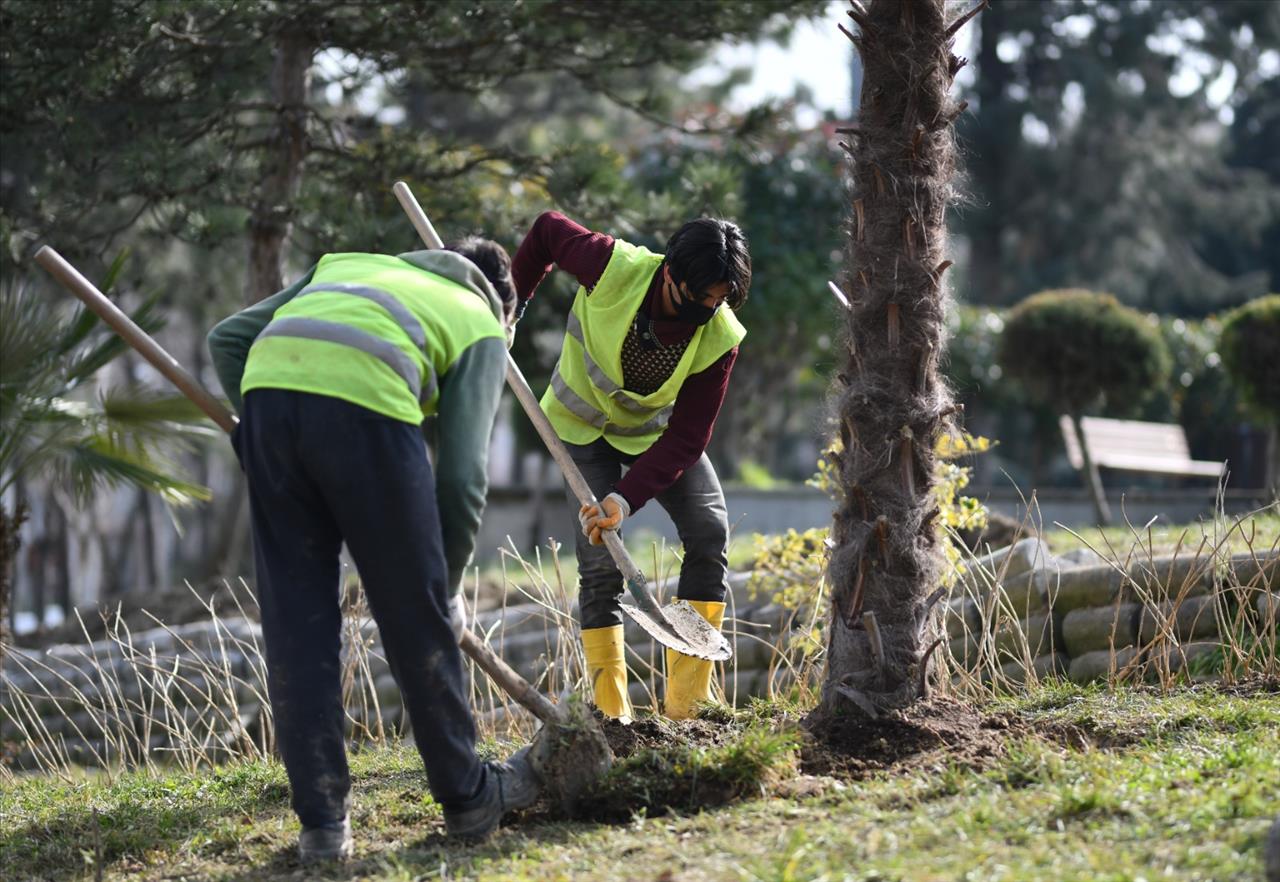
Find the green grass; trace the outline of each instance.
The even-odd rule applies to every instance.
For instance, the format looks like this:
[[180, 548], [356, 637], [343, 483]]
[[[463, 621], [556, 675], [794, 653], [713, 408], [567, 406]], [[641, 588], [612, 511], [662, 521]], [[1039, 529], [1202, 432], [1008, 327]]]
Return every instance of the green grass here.
[[1216, 540], [1212, 522], [1175, 525], [1158, 520], [1148, 530], [1141, 524], [1100, 527], [1073, 527], [1069, 530], [1047, 524], [1042, 534], [1052, 550], [1059, 554], [1086, 546], [1109, 557], [1118, 555], [1122, 560], [1136, 544], [1141, 547], [1133, 553], [1139, 556], [1152, 549], [1167, 553], [1181, 545], [1181, 553], [1192, 555], [1207, 535], [1210, 544], [1206, 549], [1206, 554], [1218, 540], [1226, 539], [1225, 552], [1234, 553], [1254, 552], [1260, 554], [1280, 551], [1280, 511], [1274, 507], [1268, 511], [1243, 520], [1241, 528], [1227, 530], [1236, 520], [1229, 517], [1219, 528], [1219, 538]]
[[[648, 817], [642, 812], [615, 824], [524, 819], [481, 847], [463, 848], [445, 842], [438, 809], [428, 796], [416, 754], [406, 749], [366, 751], [353, 756], [358, 861], [310, 878], [397, 880], [448, 878], [508, 880], [607, 879], [742, 880], [746, 882], [817, 882], [821, 880], [1221, 880], [1261, 878], [1260, 848], [1267, 827], [1280, 810], [1280, 694], [1234, 696], [1202, 687], [1163, 695], [1147, 691], [1105, 692], [1052, 684], [1023, 697], [999, 700], [990, 709], [1028, 727], [1083, 733], [1084, 741], [1024, 734], [1011, 740], [1004, 755], [981, 771], [950, 762], [943, 753], [909, 772], [827, 786], [810, 798], [759, 798], [697, 813]], [[93, 878], [99, 851], [105, 879], [276, 880], [303, 878], [290, 853], [297, 831], [279, 766], [258, 764], [158, 779], [132, 774], [110, 785], [90, 778], [69, 786], [43, 778], [25, 778], [0, 793], [0, 875], [7, 879]]]

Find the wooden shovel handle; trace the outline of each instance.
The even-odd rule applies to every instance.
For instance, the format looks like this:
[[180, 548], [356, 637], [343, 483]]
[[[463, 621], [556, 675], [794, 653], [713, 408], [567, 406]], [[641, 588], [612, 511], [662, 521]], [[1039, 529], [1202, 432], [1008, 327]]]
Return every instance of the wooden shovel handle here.
[[110, 327], [225, 431], [232, 432], [239, 419], [213, 396], [162, 347], [56, 251], [48, 246], [43, 246], [34, 257], [36, 261]]

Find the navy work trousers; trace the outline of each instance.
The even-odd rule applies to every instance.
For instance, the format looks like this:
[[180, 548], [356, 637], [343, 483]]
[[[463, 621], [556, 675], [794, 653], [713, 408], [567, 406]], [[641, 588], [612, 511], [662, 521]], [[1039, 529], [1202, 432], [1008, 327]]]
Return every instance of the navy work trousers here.
[[267, 662], [269, 692], [279, 747], [290, 781], [294, 809], [304, 826], [319, 827], [339, 821], [349, 810], [350, 780], [345, 749], [341, 682], [340, 550], [345, 541], [359, 573], [390, 667], [399, 686], [435, 800], [450, 809], [465, 809], [482, 796], [485, 772], [475, 753], [475, 727], [464, 689], [462, 658], [448, 621], [448, 582], [433, 475], [420, 428], [329, 396], [260, 388], [246, 395], [243, 419], [232, 438], [248, 479], [259, 602]]

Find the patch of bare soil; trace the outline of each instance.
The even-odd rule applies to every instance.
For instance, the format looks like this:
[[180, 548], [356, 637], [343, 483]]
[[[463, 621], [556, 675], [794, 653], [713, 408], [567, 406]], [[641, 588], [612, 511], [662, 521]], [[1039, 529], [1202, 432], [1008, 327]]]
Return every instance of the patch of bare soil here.
[[602, 716], [597, 709], [596, 713], [615, 758], [624, 759], [646, 749], [663, 750], [678, 745], [696, 748], [720, 746], [730, 741], [737, 730], [732, 726], [706, 719], [694, 719], [677, 721], [655, 716], [641, 718], [627, 724]]
[[962, 702], [944, 698], [932, 698], [905, 710], [874, 719], [852, 716], [835, 732], [809, 733], [801, 750], [800, 769], [806, 774], [856, 780], [887, 770], [903, 772], [934, 765], [942, 758], [974, 768], [986, 767], [1002, 754], [1004, 744], [1011, 736], [1026, 731], [1020, 723], [1007, 715], [990, 715]]

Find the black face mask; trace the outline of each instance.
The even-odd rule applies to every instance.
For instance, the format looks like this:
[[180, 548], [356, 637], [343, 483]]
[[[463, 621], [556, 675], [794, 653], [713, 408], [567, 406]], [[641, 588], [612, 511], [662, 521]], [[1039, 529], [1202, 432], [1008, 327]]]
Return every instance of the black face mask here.
[[719, 307], [718, 303], [716, 307], [710, 307], [690, 299], [685, 299], [678, 287], [675, 292], [682, 298], [673, 304], [676, 311], [676, 319], [682, 322], [698, 326], [704, 325], [712, 319]]

